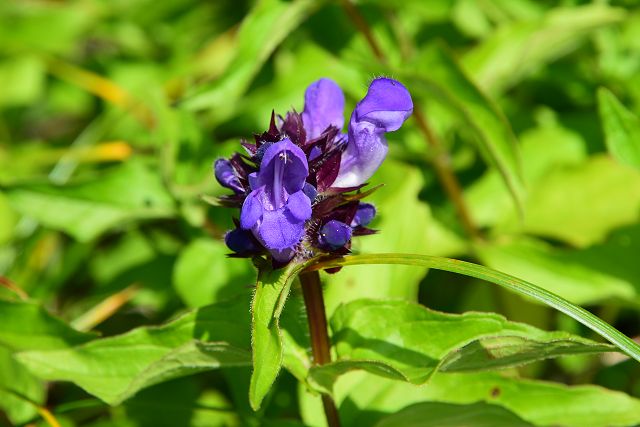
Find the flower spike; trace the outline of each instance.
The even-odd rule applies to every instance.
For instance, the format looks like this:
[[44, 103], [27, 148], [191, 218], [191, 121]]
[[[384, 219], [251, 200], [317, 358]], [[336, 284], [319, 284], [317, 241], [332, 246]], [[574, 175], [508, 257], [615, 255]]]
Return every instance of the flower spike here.
[[325, 78], [311, 84], [305, 94], [305, 107], [302, 115], [292, 110], [283, 117], [272, 114], [269, 129], [261, 134], [254, 135], [255, 143], [241, 141], [247, 155], [235, 154], [229, 159], [220, 159], [215, 162], [214, 170], [216, 178], [222, 186], [232, 190], [235, 194], [220, 197], [221, 205], [240, 208], [240, 217], [235, 229], [224, 235], [227, 246], [239, 257], [270, 256], [275, 267], [283, 266], [295, 258], [300, 260], [320, 254], [343, 255], [349, 253], [352, 237], [373, 234], [375, 230], [367, 228], [376, 215], [375, 206], [359, 201], [371, 192], [360, 190], [386, 157], [387, 149], [384, 133], [397, 130], [411, 113], [413, 106], [408, 90], [397, 81], [385, 78], [373, 80], [367, 94], [357, 105], [351, 116], [348, 135], [340, 133], [344, 123], [343, 111], [345, 101], [342, 91], [335, 82]]

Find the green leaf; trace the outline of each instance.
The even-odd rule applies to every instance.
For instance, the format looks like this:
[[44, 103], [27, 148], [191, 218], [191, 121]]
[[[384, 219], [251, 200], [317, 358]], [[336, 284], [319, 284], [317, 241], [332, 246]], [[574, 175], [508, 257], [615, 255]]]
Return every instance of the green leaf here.
[[622, 21], [626, 15], [625, 10], [602, 4], [595, 4], [578, 7], [560, 7], [552, 9], [545, 15], [537, 19], [514, 22], [500, 27], [480, 44], [470, 50], [463, 59], [463, 64], [481, 87], [491, 93], [500, 93], [513, 86], [530, 73], [574, 50], [598, 29]]
[[516, 139], [508, 122], [499, 107], [470, 80], [447, 49], [439, 46], [422, 51], [414, 66], [409, 69], [418, 71], [397, 71], [408, 79], [407, 83], [412, 89], [424, 94], [425, 99], [432, 95], [436, 95], [452, 107], [477, 136], [480, 149], [487, 162], [498, 170], [517, 207], [521, 209], [524, 197], [524, 188]]
[[[543, 124], [527, 130], [519, 135], [521, 159], [527, 159], [522, 164], [525, 183], [530, 193], [541, 179], [554, 170], [578, 165], [588, 158], [586, 143], [580, 134], [552, 122]], [[484, 175], [465, 188], [464, 197], [468, 204], [474, 223], [479, 226], [497, 228], [509, 221], [519, 224], [515, 219], [517, 215], [508, 192], [505, 188], [499, 175], [496, 170], [488, 170]], [[579, 187], [573, 191], [580, 191]]]
[[230, 259], [225, 256], [230, 252], [224, 243], [210, 239], [198, 239], [191, 242], [181, 253], [174, 268], [174, 285], [177, 292], [189, 307], [199, 307], [223, 300], [241, 293], [245, 293], [248, 285], [252, 285], [255, 279], [255, 270], [248, 259]]
[[20, 362], [41, 378], [51, 381], [71, 381], [95, 396], [110, 404], [115, 405], [135, 394], [139, 389], [155, 383], [209, 369], [249, 364], [249, 343], [247, 327], [246, 301], [243, 297], [233, 301], [197, 309], [165, 325], [158, 327], [141, 327], [119, 336], [95, 340], [82, 345], [58, 350], [21, 352], [17, 356]]
[[67, 232], [80, 241], [85, 242], [93, 239], [111, 229], [122, 227], [123, 223], [141, 219], [164, 218], [172, 216], [174, 212], [174, 204], [171, 197], [163, 186], [159, 176], [142, 163], [137, 161], [130, 161], [104, 175], [91, 181], [60, 187], [49, 185], [34, 185], [17, 188], [8, 192], [9, 200], [18, 212], [37, 220], [47, 227]]
[[13, 82], [6, 86], [0, 94], [0, 107], [18, 106], [29, 105], [35, 102], [42, 94], [44, 87], [46, 72], [45, 66], [42, 60], [34, 56], [20, 56], [12, 60], [0, 62], [0, 81], [9, 82]]
[[311, 356], [308, 350], [311, 346], [308, 325], [308, 320], [301, 289], [296, 288], [289, 298], [280, 318], [281, 329], [283, 345], [283, 366], [302, 383], [306, 383], [309, 369], [312, 365]]
[[[80, 42], [79, 37], [93, 25], [100, 13], [89, 4], [79, 5], [65, 4], [61, 5], [39, 4], [25, 9], [24, 4], [12, 2], [6, 2], [2, 7], [0, 18], [0, 46], [4, 54], [25, 51], [52, 54], [62, 54], [71, 53]], [[42, 30], [46, 28], [46, 33]]]
[[620, 392], [611, 391], [595, 386], [581, 386], [573, 387], [541, 381], [501, 377], [493, 373], [470, 374], [442, 374], [434, 376], [423, 396], [429, 400], [445, 401], [455, 403], [464, 403], [481, 400], [499, 404], [519, 415], [524, 419], [537, 425], [590, 426], [633, 425], [640, 422], [640, 401]]
[[625, 270], [623, 263], [634, 250], [628, 247], [615, 249], [617, 245], [613, 242], [580, 250], [557, 248], [539, 240], [522, 238], [508, 242], [476, 245], [477, 253], [483, 264], [487, 266], [541, 285], [543, 287], [576, 304], [591, 304], [616, 298], [632, 301], [637, 298], [638, 293], [634, 285], [636, 274], [634, 267], [638, 264], [629, 259]]
[[612, 92], [605, 88], [598, 89], [598, 102], [600, 117], [602, 122], [605, 135], [605, 139], [608, 150], [615, 159], [621, 163], [640, 169], [640, 119], [634, 114], [625, 108], [623, 104], [618, 100]]
[[314, 0], [298, 0], [291, 2], [280, 0], [260, 0], [242, 22], [237, 38], [237, 44], [234, 58], [230, 63], [221, 77], [212, 85], [184, 102], [184, 107], [193, 110], [212, 109], [217, 121], [220, 122], [229, 117], [233, 109], [234, 104], [245, 92], [260, 69], [278, 45], [310, 15], [322, 3]]
[[61, 320], [51, 315], [38, 304], [32, 302], [0, 300], [0, 346], [4, 346], [13, 351], [36, 350], [54, 350], [84, 343], [94, 338], [94, 334], [89, 334], [78, 331], [69, 326]]
[[141, 427], [164, 426], [180, 426], [185, 425], [186, 419], [188, 427], [218, 427], [237, 426], [241, 425], [232, 405], [222, 393], [212, 388], [203, 389], [199, 381], [192, 378], [182, 378], [154, 386], [142, 391], [113, 412], [114, 427], [131, 425], [126, 421], [133, 421], [132, 425]]
[[44, 383], [36, 378], [21, 365], [14, 360], [10, 352], [7, 348], [0, 346], [0, 410], [4, 412], [13, 424], [23, 424], [34, 418], [37, 414], [34, 404], [44, 404], [46, 395]]
[[620, 164], [603, 155], [587, 156], [587, 144], [578, 134], [556, 125], [537, 127], [522, 134], [522, 155], [526, 160], [524, 170], [528, 192], [525, 208], [526, 215], [523, 222], [509, 203], [508, 194], [502, 189], [497, 175], [491, 170], [465, 191], [465, 198], [469, 203], [474, 220], [480, 225], [493, 226], [497, 233], [515, 234], [524, 232], [559, 239], [579, 247], [586, 247], [602, 241], [614, 229], [636, 222], [640, 203], [640, 172]]
[[321, 262], [315, 265], [314, 269], [367, 264], [396, 264], [420, 266], [457, 273], [491, 282], [519, 295], [532, 298], [568, 315], [589, 328], [613, 344], [632, 358], [640, 362], [640, 346], [615, 328], [583, 308], [575, 305], [551, 292], [523, 280], [480, 265], [458, 260], [424, 255], [410, 254], [377, 254], [373, 255], [352, 255], [338, 259]]
[[280, 371], [283, 360], [283, 353], [282, 334], [279, 324], [279, 318], [284, 302], [288, 295], [292, 281], [309, 263], [290, 263], [287, 267], [274, 270], [265, 261], [259, 268], [258, 278], [252, 304], [252, 347], [253, 369], [250, 383], [249, 398], [252, 409], [258, 410], [264, 398], [271, 388]]
[[[526, 215], [523, 225], [524, 232], [563, 240], [579, 247], [585, 247], [603, 240], [609, 232], [618, 227], [635, 223], [640, 209], [640, 173], [634, 169], [622, 166], [606, 156], [593, 156], [585, 163], [571, 167], [552, 170], [531, 188], [526, 205]], [[512, 219], [514, 227], [519, 228]]]
[[[497, 372], [475, 373], [436, 373], [430, 380], [427, 386], [419, 386], [361, 373], [350, 373], [337, 383], [334, 395], [337, 404], [341, 409], [341, 421], [346, 425], [374, 425], [384, 414], [394, 413], [410, 405], [425, 401], [458, 404], [470, 404], [481, 402], [503, 407], [529, 423], [542, 426], [592, 427], [629, 426], [640, 423], [640, 401], [623, 393], [591, 385], [581, 386], [569, 386], [550, 382], [516, 378], [511, 375], [503, 375]], [[313, 426], [312, 406], [307, 395], [301, 403], [304, 420]]]
[[425, 402], [412, 405], [390, 416], [384, 418], [374, 426], [379, 427], [392, 427], [396, 426], [411, 427], [533, 427], [533, 425], [523, 420], [515, 414], [499, 406], [482, 403], [476, 403], [465, 405], [434, 402]]
[[461, 315], [440, 313], [414, 303], [398, 301], [380, 301], [364, 299], [349, 303], [338, 308], [331, 320], [334, 343], [338, 359], [335, 363], [312, 368], [310, 372], [312, 380], [326, 390], [330, 390], [337, 376], [354, 369], [363, 369], [376, 374], [417, 384], [425, 383], [436, 370], [451, 371], [493, 369], [515, 366], [551, 357], [566, 355], [612, 351], [616, 347], [597, 343], [563, 332], [545, 332], [525, 324], [509, 322], [502, 316], [492, 313], [468, 313]]

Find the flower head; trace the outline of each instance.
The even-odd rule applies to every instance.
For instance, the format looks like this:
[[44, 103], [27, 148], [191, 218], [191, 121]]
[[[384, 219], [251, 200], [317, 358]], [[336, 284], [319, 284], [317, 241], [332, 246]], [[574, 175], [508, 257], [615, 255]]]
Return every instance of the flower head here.
[[219, 198], [223, 206], [240, 207], [240, 218], [235, 229], [227, 233], [225, 239], [227, 246], [239, 256], [253, 256], [269, 253], [276, 265], [283, 265], [295, 257], [307, 257], [320, 253], [345, 254], [349, 252], [352, 237], [374, 233], [368, 226], [376, 214], [374, 206], [360, 201], [366, 194], [359, 191], [381, 164], [388, 153], [385, 133], [397, 130], [412, 112], [413, 106], [408, 90], [397, 81], [380, 77], [372, 82], [366, 95], [357, 105], [351, 116], [347, 134], [342, 134], [344, 96], [339, 86], [329, 79], [320, 79], [309, 86], [305, 94], [305, 105], [302, 115], [292, 111], [283, 117], [272, 115], [270, 126], [266, 132], [255, 136], [255, 143], [241, 142], [248, 155], [235, 154], [229, 159], [218, 159], [214, 165], [215, 176], [221, 185], [232, 190], [235, 194]]

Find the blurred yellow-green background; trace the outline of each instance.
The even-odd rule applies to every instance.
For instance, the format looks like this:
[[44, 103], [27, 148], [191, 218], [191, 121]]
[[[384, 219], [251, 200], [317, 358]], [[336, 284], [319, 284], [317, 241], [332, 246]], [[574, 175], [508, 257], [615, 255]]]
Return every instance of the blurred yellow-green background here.
[[[19, 354], [83, 344], [89, 337], [75, 335], [68, 328], [110, 336], [173, 319], [190, 309], [251, 296], [256, 274], [249, 260], [228, 258], [222, 237], [238, 213], [208, 203], [225, 192], [214, 180], [212, 161], [240, 149], [239, 141], [267, 129], [271, 112], [302, 111], [305, 87], [322, 76], [336, 80], [346, 93], [348, 115], [374, 76], [386, 75], [402, 81], [412, 94], [417, 111], [400, 131], [388, 135], [390, 155], [370, 183], [384, 185], [371, 196], [379, 214], [372, 226], [381, 232], [354, 241], [354, 253], [415, 253], [466, 259], [528, 280], [590, 310], [632, 338], [640, 334], [640, 4], [635, 1], [433, 0], [159, 0], [0, 1], [0, 293], [5, 305], [0, 314], [0, 425], [106, 426], [322, 425], [315, 399], [289, 372], [281, 374], [261, 413], [248, 408], [249, 367], [213, 371], [158, 384], [122, 401], [93, 391], [59, 365], [35, 372]], [[435, 378], [433, 387], [418, 396], [406, 383], [399, 387], [373, 376], [349, 376], [340, 387], [344, 425], [370, 426], [415, 401], [494, 402], [534, 425], [640, 425], [640, 369], [632, 360], [610, 354], [539, 361], [492, 377], [495, 372]], [[472, 278], [414, 267], [386, 265], [350, 267], [334, 275], [323, 275], [329, 317], [340, 305], [363, 298], [405, 300], [446, 312], [489, 311], [547, 330], [562, 330], [596, 340], [593, 332], [551, 309]], [[132, 376], [121, 366], [138, 363], [135, 350], [122, 359], [110, 359], [107, 351], [70, 353], [59, 360], [86, 362], [84, 377]], [[503, 380], [522, 391], [514, 397], [492, 398], [489, 391]], [[248, 338], [248, 301], [236, 319]], [[544, 389], [547, 380], [578, 387]], [[19, 309], [8, 303], [28, 298], [30, 306]], [[47, 312], [57, 317], [40, 325]]]

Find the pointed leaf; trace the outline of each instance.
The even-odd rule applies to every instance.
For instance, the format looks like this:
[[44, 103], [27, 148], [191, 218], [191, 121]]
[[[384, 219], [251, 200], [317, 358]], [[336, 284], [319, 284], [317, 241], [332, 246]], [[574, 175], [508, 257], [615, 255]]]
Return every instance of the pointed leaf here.
[[320, 3], [314, 0], [299, 0], [292, 2], [280, 0], [260, 0], [242, 22], [237, 38], [237, 44], [234, 58], [227, 67], [223, 75], [212, 84], [189, 99], [185, 103], [186, 108], [196, 110], [211, 109], [215, 112], [216, 120], [221, 121], [230, 116], [237, 101], [247, 89], [262, 66], [280, 43], [307, 18]]
[[110, 404], [116, 404], [135, 394], [140, 388], [169, 379], [207, 369], [248, 364], [248, 352], [249, 342], [246, 313], [246, 301], [243, 297], [233, 301], [197, 309], [165, 325], [158, 327], [141, 327], [123, 335], [95, 340], [85, 344], [64, 349], [45, 351], [30, 351], [17, 354], [18, 360], [38, 376], [49, 381], [70, 381]]
[[605, 4], [592, 4], [579, 7], [556, 7], [537, 19], [516, 21], [510, 24], [502, 25], [481, 43], [469, 51], [464, 57], [463, 64], [481, 87], [491, 93], [502, 92], [516, 84], [526, 76], [550, 62], [574, 50], [598, 29], [617, 23], [626, 17], [625, 9], [612, 7]]
[[480, 370], [511, 367], [556, 356], [611, 351], [616, 347], [591, 341], [565, 332], [546, 332], [522, 323], [509, 322], [502, 316], [492, 313], [467, 313], [460, 315], [443, 313], [431, 310], [418, 304], [398, 301], [380, 301], [364, 299], [351, 302], [338, 308], [331, 320], [335, 347], [338, 358], [336, 362], [311, 369], [311, 378], [325, 390], [329, 390], [337, 376], [355, 369], [363, 369], [374, 374], [419, 384], [424, 383], [438, 369], [447, 371]]
[[640, 118], [625, 108], [623, 104], [616, 98], [614, 94], [605, 88], [598, 89], [598, 102], [600, 115], [605, 135], [605, 141], [609, 152], [618, 162], [640, 169]]
[[260, 268], [252, 305], [252, 346], [253, 368], [250, 385], [249, 396], [250, 404], [254, 410], [259, 410], [262, 401], [271, 388], [279, 373], [283, 360], [283, 354], [282, 335], [279, 324], [279, 316], [290, 289], [291, 284], [299, 272], [306, 267], [307, 263], [303, 264], [292, 262], [285, 268], [274, 270], [265, 263]]
[[69, 233], [78, 240], [84, 242], [91, 240], [112, 228], [119, 227], [125, 222], [141, 219], [160, 218], [170, 217], [174, 211], [173, 200], [162, 184], [160, 177], [140, 162], [131, 161], [97, 179], [81, 183], [73, 184], [62, 187], [50, 185], [32, 185], [15, 188], [8, 193], [11, 204], [18, 212], [35, 219], [48, 227]]
[[49, 350], [67, 347], [84, 343], [93, 339], [95, 335], [81, 332], [74, 329], [59, 319], [49, 314], [46, 310], [36, 303], [21, 301], [10, 301], [0, 299], [0, 345], [8, 348], [13, 351], [36, 350]]

